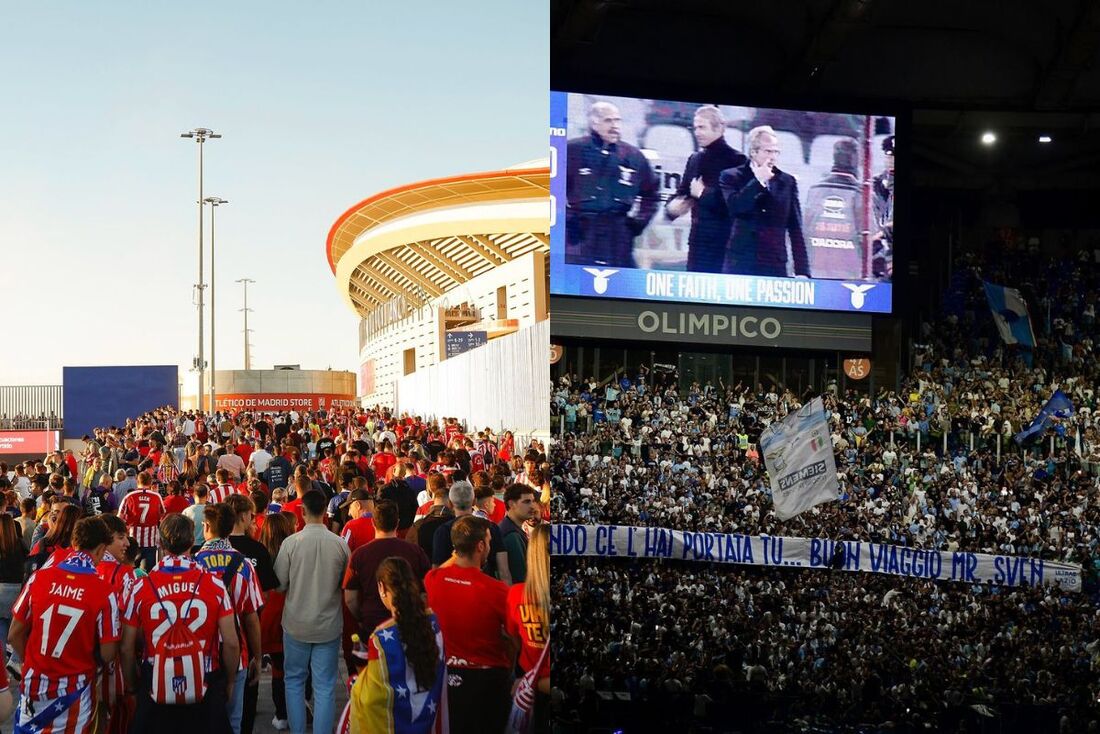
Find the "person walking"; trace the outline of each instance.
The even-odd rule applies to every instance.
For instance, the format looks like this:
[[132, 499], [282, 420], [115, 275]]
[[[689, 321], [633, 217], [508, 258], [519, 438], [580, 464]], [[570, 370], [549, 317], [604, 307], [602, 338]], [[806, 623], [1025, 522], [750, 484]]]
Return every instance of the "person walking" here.
[[437, 729], [445, 710], [441, 705], [445, 670], [442, 634], [437, 619], [425, 603], [420, 583], [407, 560], [400, 557], [389, 557], [378, 566], [376, 592], [391, 616], [372, 631], [367, 642], [367, 667], [357, 680], [351, 691], [351, 731], [357, 732], [425, 734]]
[[275, 571], [279, 581], [279, 590], [287, 592], [283, 616], [285, 672], [287, 707], [291, 732], [305, 734], [306, 728], [305, 685], [307, 670], [312, 672], [314, 692], [313, 734], [332, 734], [335, 718], [335, 693], [342, 628], [341, 581], [350, 556], [347, 544], [325, 527], [326, 498], [322, 492], [310, 489], [301, 496], [305, 526], [283, 542], [275, 562]]

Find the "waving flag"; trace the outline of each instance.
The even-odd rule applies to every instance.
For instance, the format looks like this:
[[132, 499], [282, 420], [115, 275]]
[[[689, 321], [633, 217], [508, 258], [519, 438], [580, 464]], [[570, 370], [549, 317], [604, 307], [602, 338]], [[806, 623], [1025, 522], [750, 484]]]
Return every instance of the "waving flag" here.
[[512, 707], [505, 730], [505, 734], [527, 734], [532, 728], [538, 678], [550, 648], [550, 641], [548, 637], [545, 643], [537, 664], [524, 674], [520, 679], [513, 696]]
[[1027, 306], [1018, 290], [999, 285], [983, 282], [988, 303], [1001, 338], [1007, 344], [1017, 344], [1029, 348], [1034, 348], [1036, 342]]
[[1074, 408], [1071, 400], [1060, 390], [1056, 390], [1041, 410], [1039, 414], [1028, 427], [1015, 436], [1016, 444], [1021, 444], [1033, 436], [1043, 434], [1053, 421], [1057, 427], [1057, 422], [1073, 416]]
[[771, 424], [761, 433], [760, 444], [770, 479], [776, 515], [782, 520], [789, 519], [818, 504], [837, 500], [839, 486], [829, 429], [825, 420], [822, 399], [818, 397], [778, 422]]

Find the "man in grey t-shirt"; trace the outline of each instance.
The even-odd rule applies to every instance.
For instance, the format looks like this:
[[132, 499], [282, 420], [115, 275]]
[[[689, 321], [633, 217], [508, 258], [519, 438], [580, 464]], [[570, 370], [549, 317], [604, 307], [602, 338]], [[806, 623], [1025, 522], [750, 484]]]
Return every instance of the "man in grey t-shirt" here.
[[275, 560], [275, 572], [279, 581], [279, 589], [287, 592], [282, 621], [284, 636], [285, 681], [289, 723], [292, 731], [303, 732], [306, 726], [305, 683], [308, 671], [313, 671], [314, 707], [314, 734], [332, 732], [335, 720], [335, 686], [337, 681], [343, 621], [341, 583], [350, 555], [348, 544], [325, 526], [326, 497], [319, 490], [308, 490], [301, 496], [305, 527], [284, 541]]

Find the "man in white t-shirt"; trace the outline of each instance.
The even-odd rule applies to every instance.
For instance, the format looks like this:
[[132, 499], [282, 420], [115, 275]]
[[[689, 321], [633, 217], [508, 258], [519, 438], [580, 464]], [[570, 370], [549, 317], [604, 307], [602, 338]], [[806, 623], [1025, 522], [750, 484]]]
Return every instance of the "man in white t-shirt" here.
[[257, 474], [261, 474], [266, 471], [273, 457], [269, 452], [264, 449], [259, 440], [253, 442], [253, 446], [254, 450], [251, 454], [249, 464], [256, 470]]

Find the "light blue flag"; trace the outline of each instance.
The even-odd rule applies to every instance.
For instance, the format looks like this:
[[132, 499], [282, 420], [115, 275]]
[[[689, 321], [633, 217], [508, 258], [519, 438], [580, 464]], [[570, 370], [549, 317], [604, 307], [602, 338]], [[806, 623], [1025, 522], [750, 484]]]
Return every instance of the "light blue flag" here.
[[1015, 441], [1019, 444], [1038, 434], [1042, 434], [1054, 419], [1066, 419], [1073, 415], [1074, 407], [1071, 400], [1060, 390], [1056, 390], [1041, 410], [1039, 414], [1028, 427], [1015, 436]]
[[988, 303], [1001, 338], [1007, 344], [1017, 344], [1030, 349], [1034, 348], [1036, 342], [1027, 306], [1018, 290], [995, 284], [983, 282]]
[[839, 487], [830, 432], [825, 416], [822, 399], [818, 396], [797, 411], [792, 412], [780, 421], [774, 422], [762, 431], [759, 441], [770, 481], [775, 512], [779, 520], [786, 520], [818, 504], [839, 500]]

